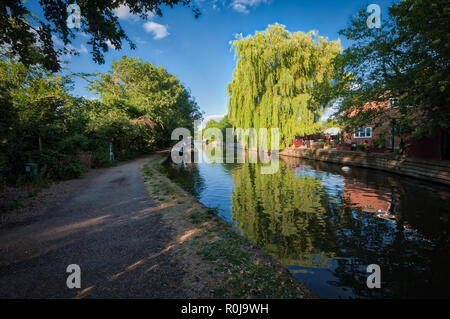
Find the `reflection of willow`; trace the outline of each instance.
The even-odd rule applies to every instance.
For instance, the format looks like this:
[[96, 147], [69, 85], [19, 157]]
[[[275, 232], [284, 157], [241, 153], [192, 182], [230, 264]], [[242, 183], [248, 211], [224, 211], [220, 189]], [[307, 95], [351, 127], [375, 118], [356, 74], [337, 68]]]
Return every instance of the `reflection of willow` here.
[[[395, 224], [353, 207], [345, 199], [327, 194], [318, 177], [308, 176], [295, 177], [290, 167], [285, 167], [280, 161], [280, 170], [275, 174], [263, 175], [259, 164], [243, 164], [232, 172], [235, 186], [232, 196], [232, 208], [233, 218], [245, 236], [277, 258], [284, 266], [297, 265], [309, 267], [327, 267], [327, 258], [334, 258], [335, 264], [330, 270], [336, 279], [332, 284], [351, 288], [357, 297], [390, 296], [416, 297], [439, 296], [449, 296], [447, 285], [450, 280], [448, 269], [450, 270], [448, 236], [443, 236], [437, 243], [430, 243], [412, 232], [406, 235], [402, 218]], [[382, 289], [367, 289], [366, 282], [367, 277], [366, 266], [374, 263], [380, 265], [382, 270]], [[401, 208], [397, 202], [392, 208], [394, 213]]]
[[[307, 266], [325, 266], [326, 258], [334, 256], [336, 237], [336, 223], [330, 217], [330, 212], [324, 207], [332, 207], [331, 199], [327, 197], [319, 180], [313, 177], [295, 178], [291, 170], [281, 165], [279, 171], [275, 174], [261, 174], [261, 165], [247, 163], [233, 173], [235, 189], [232, 195], [233, 206], [232, 211], [234, 220], [245, 236], [278, 258], [284, 265], [295, 264]], [[318, 265], [312, 261], [311, 254], [322, 255], [322, 265]]]
[[204, 155], [204, 160], [209, 163], [214, 164], [222, 162], [224, 158], [223, 146], [222, 145], [218, 145], [208, 144], [209, 145], [203, 144], [202, 148], [203, 148], [202, 152]]
[[[209, 144], [203, 144], [202, 148], [203, 160], [213, 166], [217, 165], [217, 166], [221, 168], [228, 174], [239, 168], [238, 155], [238, 150], [234, 148], [234, 144], [226, 145], [225, 144], [216, 146]], [[242, 161], [248, 162], [249, 158], [248, 152], [244, 150], [239, 153], [242, 158]], [[231, 162], [227, 163], [227, 156], [230, 151], [230, 161]], [[218, 162], [221, 163], [218, 166]]]

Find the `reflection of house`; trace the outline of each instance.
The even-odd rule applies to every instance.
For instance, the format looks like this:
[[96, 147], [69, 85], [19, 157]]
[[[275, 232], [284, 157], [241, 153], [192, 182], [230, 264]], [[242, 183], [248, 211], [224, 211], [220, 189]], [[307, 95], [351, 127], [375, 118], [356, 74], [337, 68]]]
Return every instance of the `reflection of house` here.
[[349, 179], [345, 179], [344, 194], [343, 196], [347, 203], [351, 204], [360, 208], [365, 212], [373, 213], [384, 212], [388, 212], [391, 206], [390, 198], [387, 194], [380, 191], [376, 189], [370, 187], [363, 183]]
[[[361, 211], [374, 214], [376, 217], [388, 220], [396, 224], [399, 222], [399, 217], [392, 210], [392, 200], [390, 194], [378, 189], [373, 188], [364, 183], [356, 181], [352, 179], [346, 178], [345, 182], [343, 199], [349, 204], [353, 206], [361, 209]], [[404, 228], [413, 231], [417, 231], [412, 228], [406, 220], [402, 220], [400, 225]]]

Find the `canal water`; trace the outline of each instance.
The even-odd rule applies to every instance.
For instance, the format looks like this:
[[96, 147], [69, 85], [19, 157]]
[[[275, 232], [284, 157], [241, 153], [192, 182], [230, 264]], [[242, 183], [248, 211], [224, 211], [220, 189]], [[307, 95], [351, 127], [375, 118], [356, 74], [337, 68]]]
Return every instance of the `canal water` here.
[[[271, 174], [261, 174], [262, 163], [249, 163], [247, 153], [245, 163], [225, 163], [226, 150], [220, 148], [208, 149], [203, 145], [196, 145], [199, 162], [176, 164], [169, 159], [162, 165], [161, 170], [195, 196], [205, 206], [218, 208], [223, 219], [233, 224], [244, 236], [279, 260], [299, 281], [322, 298], [434, 298], [450, 297], [450, 188], [440, 185], [375, 170], [353, 167], [347, 172], [343, 171], [341, 165], [280, 156], [278, 172]], [[381, 271], [381, 288], [368, 289], [366, 282], [369, 274], [366, 267], [371, 264], [379, 264]], [[213, 159], [223, 157], [223, 163], [216, 163]]]

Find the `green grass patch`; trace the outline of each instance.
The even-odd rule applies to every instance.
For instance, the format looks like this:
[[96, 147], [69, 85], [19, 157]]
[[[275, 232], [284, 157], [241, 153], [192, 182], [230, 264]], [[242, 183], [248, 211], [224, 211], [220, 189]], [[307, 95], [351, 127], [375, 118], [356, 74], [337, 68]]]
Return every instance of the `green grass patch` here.
[[211, 243], [205, 243], [199, 253], [205, 260], [212, 261], [220, 261], [231, 264], [236, 265], [246, 264], [249, 261], [250, 257], [249, 253], [241, 249], [241, 245], [243, 244], [242, 239], [238, 237], [238, 235], [231, 231], [224, 233], [221, 239]]
[[171, 195], [176, 193], [176, 189], [170, 185], [166, 182], [162, 182], [164, 183], [159, 184], [160, 189], [167, 195]]
[[196, 211], [189, 215], [190, 220], [195, 224], [201, 224], [207, 221], [208, 220], [207, 216], [204, 215], [206, 214]]

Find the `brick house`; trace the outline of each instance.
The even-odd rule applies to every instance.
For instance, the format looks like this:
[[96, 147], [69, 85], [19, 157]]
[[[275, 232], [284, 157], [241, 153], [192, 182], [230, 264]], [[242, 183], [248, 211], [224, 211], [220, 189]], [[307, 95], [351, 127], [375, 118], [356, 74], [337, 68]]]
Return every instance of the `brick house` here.
[[[375, 127], [375, 125], [367, 125], [353, 129], [351, 132], [345, 132], [343, 135], [343, 141], [347, 144], [352, 144], [354, 145], [366, 143], [371, 147], [377, 146], [390, 149], [398, 148], [400, 143], [400, 139], [392, 134], [392, 129], [390, 123], [386, 121], [381, 126]], [[388, 108], [388, 115], [394, 115], [390, 113], [395, 111], [392, 107], [392, 103], [388, 101], [384, 102], [374, 102], [368, 103], [363, 107], [368, 110], [374, 109], [376, 110]], [[354, 110], [349, 113], [349, 117], [355, 116], [357, 110]]]
[[[375, 125], [366, 125], [362, 127], [356, 128], [350, 132], [343, 133], [343, 139], [344, 143], [354, 145], [366, 143], [372, 148], [376, 147], [380, 149], [393, 150], [398, 149], [400, 145], [400, 138], [394, 134], [390, 122], [386, 121], [376, 128]], [[449, 130], [436, 127], [431, 136], [418, 139], [411, 139], [406, 142], [410, 145], [407, 156], [412, 157], [440, 160], [450, 159]], [[366, 104], [365, 108], [370, 109], [388, 108], [387, 115], [395, 117], [395, 98], [385, 102], [374, 102]], [[348, 116], [353, 116], [356, 111], [352, 111]]]

